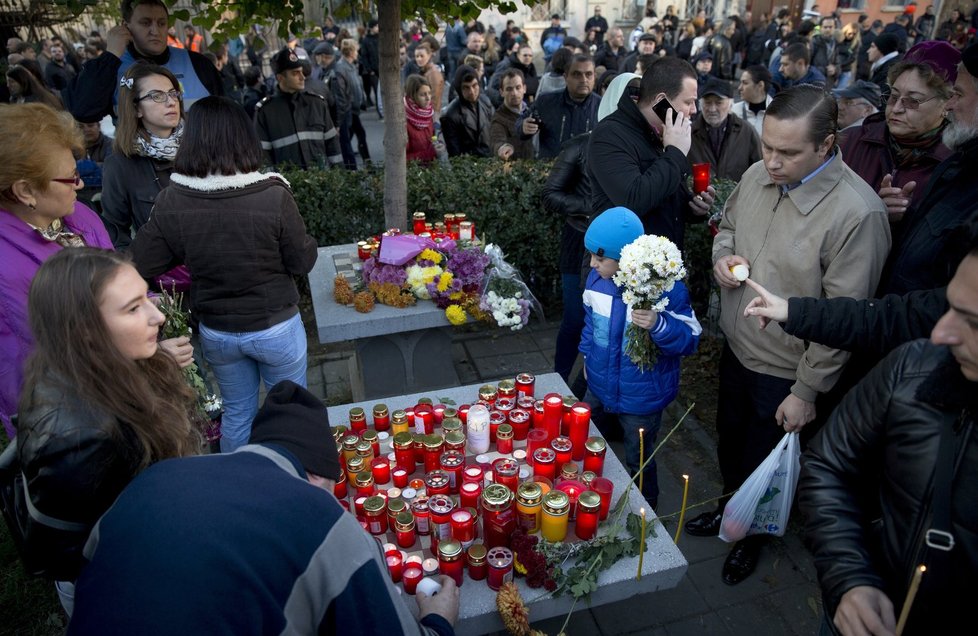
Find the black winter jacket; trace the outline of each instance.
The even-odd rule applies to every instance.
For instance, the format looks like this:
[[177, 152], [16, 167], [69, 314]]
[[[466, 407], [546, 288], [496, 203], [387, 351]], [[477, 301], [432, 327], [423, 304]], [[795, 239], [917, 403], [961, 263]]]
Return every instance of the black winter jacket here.
[[163, 188], [167, 187], [174, 162], [158, 161], [145, 156], [135, 155], [128, 157], [120, 153], [114, 153], [106, 159], [103, 168], [102, 207], [102, 219], [115, 248], [121, 251], [129, 248], [133, 236], [148, 220], [157, 196]]
[[75, 531], [63, 531], [40, 525], [28, 526], [25, 549], [32, 561], [36, 559], [43, 569], [43, 576], [57, 580], [74, 581], [84, 563], [82, 551], [90, 530], [140, 469], [143, 452], [142, 446], [130, 428], [90, 404], [85, 398], [51, 376], [29, 389], [18, 423], [17, 452], [31, 502], [44, 515], [79, 526]]
[[190, 304], [200, 321], [210, 328], [223, 331], [247, 332], [264, 330], [296, 315], [299, 296], [292, 276], [308, 274], [317, 260], [317, 244], [307, 233], [287, 182], [280, 175], [255, 173], [197, 178], [174, 173], [170, 186], [160, 194], [149, 222], [139, 231], [131, 247], [136, 267], [144, 278], [151, 278], [184, 263], [191, 272]]
[[326, 101], [322, 96], [306, 91], [294, 93], [284, 93], [276, 89], [275, 94], [264, 99], [255, 106], [255, 122], [266, 161], [272, 165], [291, 163], [301, 168], [333, 166], [343, 163], [337, 131], [333, 124]]
[[801, 339], [848, 351], [855, 351], [882, 357], [898, 346], [911, 340], [928, 337], [939, 319], [948, 309], [945, 286], [941, 288], [912, 292], [903, 296], [888, 295], [879, 299], [825, 298], [789, 298], [788, 303], [788, 320], [780, 325], [784, 332]]
[[879, 294], [902, 294], [915, 290], [937, 288], [948, 284], [957, 267], [968, 251], [968, 224], [978, 213], [978, 139], [973, 139], [935, 168], [919, 206], [908, 211], [902, 222], [900, 231], [894, 235], [893, 245], [882, 274]]
[[[912, 607], [906, 633], [959, 633], [957, 626], [972, 618], [978, 552], [978, 444], [974, 423], [976, 385], [966, 380], [947, 349], [919, 339], [894, 351], [849, 393], [802, 457], [798, 494], [799, 509], [805, 518], [806, 539], [814, 556], [828, 616], [833, 616], [843, 593], [861, 584], [884, 590], [898, 615], [915, 567], [923, 561], [924, 534], [931, 524], [935, 468], [942, 429], [952, 428], [955, 462], [949, 506], [955, 545], [948, 555], [948, 567], [938, 573], [931, 564]], [[879, 509], [878, 517], [867, 512]]]
[[575, 136], [592, 131], [598, 123], [597, 115], [601, 97], [593, 92], [580, 102], [573, 100], [565, 87], [564, 91], [543, 94], [534, 101], [532, 109], [526, 112], [516, 124], [522, 138], [528, 139], [533, 136], [522, 133], [522, 122], [532, 112], [536, 113], [542, 121], [538, 134], [539, 144], [538, 159], [552, 159], [558, 155], [564, 142]]
[[457, 69], [452, 85], [456, 96], [447, 107], [440, 119], [444, 139], [449, 156], [470, 155], [485, 157], [491, 156], [490, 128], [494, 110], [489, 101], [481, 96], [474, 105], [461, 98], [461, 79], [463, 75], [474, 71], [466, 65], [462, 65]]
[[[83, 121], [96, 121], [114, 112], [114, 99], [118, 85], [118, 70], [122, 63], [121, 59], [113, 54], [107, 52], [94, 59], [86, 62], [79, 73], [75, 76], [61, 94], [66, 109], [77, 119]], [[188, 51], [193, 69], [199, 80], [211, 95], [224, 96], [224, 83], [214, 64], [201, 54], [192, 51]], [[130, 54], [138, 60], [143, 60], [163, 66], [169, 61], [170, 51], [169, 47], [160, 56], [145, 56], [138, 54], [131, 43], [128, 48]]]
[[626, 92], [620, 98], [617, 110], [598, 123], [591, 135], [588, 166], [592, 193], [592, 215], [616, 206], [623, 206], [635, 212], [642, 220], [646, 234], [662, 235], [670, 239], [682, 250], [685, 230], [683, 223], [701, 221], [706, 217], [695, 217], [688, 206], [692, 196], [685, 183], [691, 167], [685, 155], [675, 147], [663, 148], [661, 137], [652, 128]]
[[590, 182], [587, 169], [589, 132], [569, 140], [565, 143], [553, 166], [541, 193], [542, 202], [547, 212], [564, 218], [559, 259], [559, 269], [562, 274], [580, 274], [585, 251], [584, 244], [584, 234], [587, 229], [591, 212], [590, 200], [591, 194]]

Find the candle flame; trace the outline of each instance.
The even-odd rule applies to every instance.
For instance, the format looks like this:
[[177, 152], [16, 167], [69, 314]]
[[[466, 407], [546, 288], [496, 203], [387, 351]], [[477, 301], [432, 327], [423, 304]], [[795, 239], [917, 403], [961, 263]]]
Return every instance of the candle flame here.
[[687, 474], [684, 474], [683, 476], [684, 480], [687, 480], [688, 482], [689, 476]]
[[641, 516], [645, 517], [645, 511], [644, 507], [642, 508], [640, 508], [640, 512]]
[[644, 428], [639, 428], [639, 433], [640, 435], [644, 434]]
[[918, 569], [921, 574], [925, 572], [927, 569], [928, 568], [924, 565], [920, 565]]

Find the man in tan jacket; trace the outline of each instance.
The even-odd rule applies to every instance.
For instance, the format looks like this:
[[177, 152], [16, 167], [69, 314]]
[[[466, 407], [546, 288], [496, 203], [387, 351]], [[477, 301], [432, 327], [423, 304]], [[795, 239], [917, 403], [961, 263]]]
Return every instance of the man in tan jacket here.
[[[728, 200], [713, 248], [714, 275], [721, 288], [721, 327], [727, 339], [721, 360], [717, 416], [719, 464], [726, 494], [737, 490], [786, 432], [798, 431], [816, 419], [816, 398], [828, 392], [838, 380], [849, 354], [789, 336], [773, 323], [763, 333], [743, 315], [746, 305], [757, 294], [741, 282], [732, 269], [739, 265], [747, 268], [751, 278], [785, 296], [843, 297], [866, 298], [875, 291], [891, 242], [885, 207], [873, 189], [845, 165], [836, 145], [837, 106], [833, 98], [814, 86], [798, 86], [777, 95], [768, 108], [762, 131], [763, 162], [751, 166]], [[752, 535], [734, 545], [721, 572], [724, 582], [735, 585], [753, 573], [766, 535]], [[717, 509], [687, 522], [686, 531], [697, 536], [717, 536], [725, 498]]]

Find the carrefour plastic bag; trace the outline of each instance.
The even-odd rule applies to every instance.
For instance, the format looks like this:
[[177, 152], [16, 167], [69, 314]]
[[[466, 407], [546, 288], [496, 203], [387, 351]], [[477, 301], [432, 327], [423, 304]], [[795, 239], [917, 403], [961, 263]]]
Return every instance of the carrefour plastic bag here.
[[518, 330], [527, 324], [531, 310], [536, 311], [542, 320], [543, 314], [542, 306], [523, 281], [518, 270], [506, 261], [501, 247], [490, 243], [484, 249], [490, 260], [483, 282], [481, 293], [480, 308], [491, 315], [496, 324], [501, 327], [508, 327], [512, 330]]
[[770, 454], [747, 479], [725, 506], [719, 537], [726, 542], [739, 541], [748, 535], [759, 534], [784, 535], [792, 504], [800, 470], [800, 448], [797, 432], [787, 433]]

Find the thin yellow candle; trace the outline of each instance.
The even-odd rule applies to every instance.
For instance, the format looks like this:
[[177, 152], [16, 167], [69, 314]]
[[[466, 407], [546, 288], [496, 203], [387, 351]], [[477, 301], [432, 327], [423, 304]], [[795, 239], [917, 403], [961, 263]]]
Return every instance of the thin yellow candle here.
[[638, 565], [637, 580], [641, 580], [646, 540], [646, 533], [647, 529], [646, 524], [646, 515], [644, 507], [640, 509], [641, 519], [641, 544], [639, 548], [640, 552]]
[[684, 489], [680, 514], [677, 529], [674, 538], [674, 543], [678, 545], [678, 540], [680, 536], [683, 525], [687, 502], [689, 483], [689, 476], [685, 474], [683, 475], [684, 481]]
[[906, 624], [909, 614], [912, 605], [918, 590], [922, 576], [926, 569], [926, 565], [920, 565], [915, 571], [905, 600], [901, 612], [896, 629], [896, 636], [901, 636]]
[[638, 483], [640, 492], [642, 492], [643, 486], [643, 480], [644, 474], [643, 465], [645, 460], [644, 453], [644, 428], [640, 428], [638, 432], [639, 434], [640, 449], [639, 466], [639, 479]]

